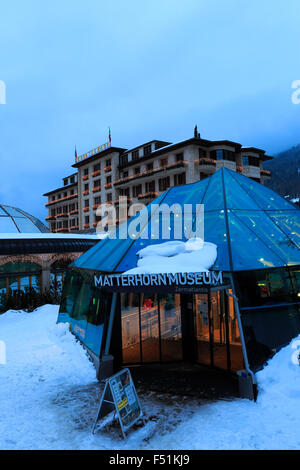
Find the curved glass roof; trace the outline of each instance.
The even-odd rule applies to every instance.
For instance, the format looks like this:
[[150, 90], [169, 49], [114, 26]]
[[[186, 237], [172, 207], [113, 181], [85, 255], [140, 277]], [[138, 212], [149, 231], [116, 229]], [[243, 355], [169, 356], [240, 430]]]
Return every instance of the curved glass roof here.
[[49, 229], [37, 218], [20, 209], [5, 205], [0, 205], [0, 233], [49, 233]]
[[[100, 242], [80, 257], [73, 263], [73, 267], [105, 272], [123, 272], [137, 266], [137, 252], [149, 244], [165, 242], [160, 231], [158, 239], [152, 240], [148, 237], [143, 238], [143, 234], [150, 233], [151, 219], [151, 205], [156, 204], [165, 204], [172, 205], [177, 202], [181, 207], [185, 204], [192, 204], [191, 216], [194, 223], [197, 216], [196, 209], [196, 204], [204, 204], [204, 241], [215, 243], [218, 248], [218, 257], [212, 269], [227, 271], [236, 271], [267, 268], [295, 265], [300, 265], [300, 210], [270, 189], [240, 174], [222, 167], [211, 176], [201, 181], [192, 184], [170, 188], [145, 208], [146, 214], [144, 225], [140, 229], [139, 236], [134, 240], [130, 238], [123, 240], [119, 238], [114, 239], [108, 238]], [[175, 239], [171, 217], [170, 226], [170, 240]]]

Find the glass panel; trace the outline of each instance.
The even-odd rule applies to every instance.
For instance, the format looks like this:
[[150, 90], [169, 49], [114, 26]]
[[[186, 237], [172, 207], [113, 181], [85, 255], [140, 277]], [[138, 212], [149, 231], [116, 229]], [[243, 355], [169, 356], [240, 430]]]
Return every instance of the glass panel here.
[[6, 278], [0, 278], [0, 311], [2, 306], [3, 307], [6, 303]]
[[19, 232], [17, 228], [10, 217], [0, 217], [0, 232], [3, 233], [19, 233]]
[[224, 291], [220, 291], [216, 292], [211, 292], [211, 305], [212, 327], [213, 353], [213, 365], [218, 368], [227, 369], [228, 365], [227, 360], [226, 333], [225, 300]]
[[263, 305], [275, 305], [279, 303], [288, 302], [299, 301], [299, 298], [294, 290], [288, 268], [278, 268], [280, 269], [242, 272], [236, 274], [236, 279], [238, 283], [240, 305], [243, 307], [253, 307]]
[[20, 277], [20, 290], [24, 292], [28, 292], [30, 288], [30, 277], [28, 276], [22, 276], [24, 277]]
[[209, 182], [209, 179], [194, 183], [188, 185], [188, 192], [186, 186], [182, 186], [174, 187], [169, 191], [163, 202], [167, 204], [171, 205], [175, 203], [186, 204], [200, 204], [205, 193]]
[[14, 277], [9, 277], [8, 280], [9, 295], [13, 295], [17, 293], [18, 289], [18, 279], [15, 275]]
[[195, 329], [197, 348], [197, 362], [204, 364], [211, 365], [210, 337], [209, 332], [209, 311], [208, 294], [195, 294], [194, 297], [194, 313]]
[[226, 201], [227, 209], [241, 209], [256, 210], [260, 210], [260, 207], [256, 204], [255, 199], [251, 198], [249, 195], [237, 181], [233, 178], [231, 173], [225, 171], [224, 174], [225, 189], [226, 195]]
[[20, 232], [25, 233], [40, 233], [39, 229], [34, 225], [30, 219], [23, 217], [15, 217], [14, 220], [20, 231]]
[[242, 319], [243, 327], [250, 366], [255, 370], [263, 365], [265, 361], [269, 358], [281, 347], [287, 344], [300, 333], [300, 305], [285, 306], [251, 310], [243, 310], [242, 315]]
[[298, 248], [273, 221], [265, 212], [261, 211], [251, 212], [247, 211], [234, 211], [234, 216], [240, 220], [242, 224], [248, 227], [252, 231], [265, 243], [266, 247], [275, 252], [280, 257], [282, 261], [281, 265], [288, 264], [295, 264], [300, 263], [300, 252]]
[[285, 233], [293, 242], [297, 244], [298, 248], [300, 248], [300, 210], [290, 210], [288, 211], [273, 211], [269, 212], [269, 216], [271, 217], [281, 230], [285, 232]]
[[31, 275], [31, 288], [35, 290], [36, 292], [40, 293], [41, 289], [40, 280], [40, 276], [38, 275]]
[[214, 265], [214, 269], [230, 270], [228, 251], [227, 232], [225, 222], [225, 211], [221, 210], [221, 211], [205, 213], [205, 223], [204, 227], [205, 241], [214, 243], [218, 246], [217, 253], [217, 259]]
[[[227, 297], [228, 305], [228, 331], [229, 335], [230, 355], [230, 361], [231, 365], [230, 369], [235, 372], [239, 370], [244, 370], [244, 361], [238, 322], [236, 317], [233, 297]], [[231, 288], [228, 292], [232, 294]]]
[[5, 211], [11, 216], [21, 217], [24, 215], [16, 209], [12, 207], [6, 206], [5, 207]]
[[234, 270], [238, 270], [257, 269], [261, 268], [282, 266], [284, 264], [284, 260], [278, 256], [275, 252], [270, 250], [257, 236], [254, 232], [250, 231], [234, 214], [232, 210], [228, 212], [229, 226], [229, 230], [230, 234], [233, 265]]
[[202, 202], [204, 205], [204, 211], [215, 210], [219, 210], [224, 209], [224, 199], [223, 186], [222, 173], [223, 172], [219, 171], [212, 175], [210, 179], [210, 183], [205, 194], [204, 198]]
[[265, 186], [250, 179], [240, 174], [239, 175], [231, 173], [232, 178], [236, 179], [239, 183], [245, 190], [256, 202], [262, 209], [267, 210], [277, 210], [281, 209], [283, 210], [287, 210], [292, 208], [292, 204], [285, 200], [280, 196]]
[[159, 334], [158, 300], [158, 295], [156, 294], [149, 295], [141, 294], [141, 304], [140, 308], [141, 314], [141, 325], [142, 347], [142, 362], [158, 362], [160, 359]]
[[182, 343], [181, 320], [180, 294], [167, 294], [165, 295], [160, 295], [159, 299], [160, 313], [161, 345], [161, 349], [162, 361], [171, 361], [182, 360]]
[[125, 294], [121, 294], [121, 311], [122, 333], [122, 341], [123, 363], [136, 363], [141, 362], [140, 345], [139, 315], [139, 294], [127, 293]]

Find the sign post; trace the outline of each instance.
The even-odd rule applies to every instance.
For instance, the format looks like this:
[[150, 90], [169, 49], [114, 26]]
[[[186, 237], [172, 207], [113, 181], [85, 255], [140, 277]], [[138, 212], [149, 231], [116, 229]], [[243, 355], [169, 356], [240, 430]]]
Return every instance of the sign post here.
[[108, 414], [113, 411], [117, 414], [120, 424], [124, 440], [125, 439], [127, 430], [140, 419], [144, 421], [143, 414], [137, 394], [129, 369], [127, 368], [115, 374], [106, 380], [104, 390], [102, 394], [96, 418], [92, 432], [94, 433], [96, 428], [97, 422]]

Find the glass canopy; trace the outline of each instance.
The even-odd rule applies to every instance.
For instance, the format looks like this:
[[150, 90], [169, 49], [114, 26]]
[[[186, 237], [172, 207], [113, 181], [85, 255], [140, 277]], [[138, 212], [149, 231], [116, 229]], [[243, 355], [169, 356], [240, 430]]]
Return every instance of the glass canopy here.
[[10, 206], [4, 205], [0, 205], [0, 233], [48, 233], [49, 229], [38, 219], [22, 210]]
[[[171, 206], [177, 202], [182, 208], [184, 204], [192, 204], [191, 215], [194, 223], [198, 214], [196, 210], [196, 204], [204, 204], [204, 240], [218, 245], [218, 257], [212, 269], [227, 271], [239, 271], [295, 265], [300, 265], [300, 210], [268, 188], [240, 174], [227, 169], [221, 168], [211, 176], [201, 181], [192, 184], [171, 188], [162, 194], [144, 209], [146, 217], [144, 226], [140, 227], [139, 234], [135, 239], [129, 238], [125, 240], [108, 238], [101, 241], [74, 262], [73, 267], [105, 272], [123, 272], [136, 266], [137, 260], [137, 252], [149, 244], [160, 243], [168, 240], [163, 238], [160, 230], [158, 239], [142, 238], [147, 229], [150, 234], [151, 214], [153, 218], [153, 205], [167, 204]], [[174, 217], [170, 218], [170, 240], [176, 239], [173, 228]], [[131, 218], [128, 223], [135, 219]]]

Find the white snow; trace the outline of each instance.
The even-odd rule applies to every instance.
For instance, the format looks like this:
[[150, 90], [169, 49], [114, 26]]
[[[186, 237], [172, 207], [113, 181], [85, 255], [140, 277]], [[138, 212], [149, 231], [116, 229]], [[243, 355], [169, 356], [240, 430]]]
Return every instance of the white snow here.
[[96, 414], [101, 388], [95, 377], [95, 371], [84, 350], [64, 324], [56, 324], [58, 307], [47, 305], [31, 313], [9, 311], [0, 316], [0, 339], [6, 343], [7, 361], [5, 365], [0, 365], [0, 449], [178, 449], [300, 449], [300, 435], [299, 431], [300, 413], [299, 399], [300, 393], [300, 367], [292, 361], [299, 352], [295, 347], [300, 347], [300, 336], [271, 359], [267, 367], [258, 373], [259, 394], [257, 404], [245, 399], [211, 402], [173, 395], [156, 394], [150, 392], [140, 395], [141, 403], [145, 413], [146, 425], [130, 431], [124, 442], [118, 425], [109, 425], [96, 431], [95, 436], [90, 433]]
[[199, 238], [192, 238], [186, 242], [180, 241], [171, 241], [160, 244], [156, 244], [150, 245], [136, 253], [139, 257], [137, 263], [137, 267], [129, 270], [123, 274], [139, 274], [162, 273], [175, 273], [198, 272], [206, 272], [214, 263], [217, 257], [217, 247], [214, 243], [205, 242]]

